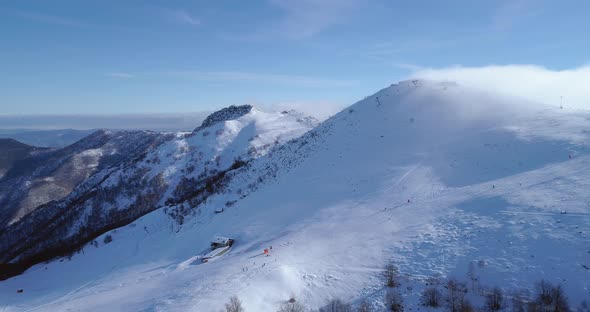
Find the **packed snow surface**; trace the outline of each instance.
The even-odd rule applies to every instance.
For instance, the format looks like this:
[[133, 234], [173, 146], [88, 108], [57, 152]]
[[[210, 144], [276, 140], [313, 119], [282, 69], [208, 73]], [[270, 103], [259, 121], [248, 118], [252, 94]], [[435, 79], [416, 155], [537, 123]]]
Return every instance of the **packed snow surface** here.
[[[101, 236], [98, 248], [89, 245], [73, 257], [35, 266], [22, 275], [0, 283], [0, 310], [7, 311], [218, 311], [231, 295], [238, 295], [247, 311], [273, 311], [292, 296], [310, 308], [320, 308], [329, 298], [370, 299], [377, 307], [383, 295], [382, 267], [392, 260], [416, 290], [430, 277], [466, 279], [469, 264], [473, 262], [481, 284], [509, 289], [530, 288], [538, 278], [563, 285], [573, 307], [590, 295], [590, 156], [588, 152], [590, 112], [556, 109], [445, 83], [411, 81], [390, 86], [342, 111], [302, 137], [256, 160], [230, 182], [229, 191], [210, 198], [180, 227], [160, 209], [127, 226], [111, 232], [113, 241], [105, 245]], [[210, 251], [210, 241], [219, 235], [235, 238], [231, 251], [206, 264], [198, 258]], [[403, 293], [408, 304], [416, 301], [416, 291]], [[214, 211], [232, 199], [238, 201], [219, 214]], [[262, 251], [272, 246], [268, 257]], [[226, 128], [230, 130], [232, 121], [226, 121]]]

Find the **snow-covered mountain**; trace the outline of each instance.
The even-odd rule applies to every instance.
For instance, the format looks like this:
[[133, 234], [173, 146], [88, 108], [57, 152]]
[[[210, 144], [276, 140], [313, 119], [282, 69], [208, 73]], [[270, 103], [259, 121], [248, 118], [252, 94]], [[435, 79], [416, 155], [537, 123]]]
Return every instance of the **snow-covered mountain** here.
[[[79, 141], [62, 149], [52, 149], [28, 148], [36, 152], [23, 155], [13, 161], [10, 166], [0, 178], [0, 233], [4, 227], [17, 221], [46, 203], [64, 198], [78, 185], [97, 172], [132, 160], [143, 154], [151, 147], [159, 144], [171, 136], [149, 131], [119, 131], [99, 130]], [[8, 153], [9, 149], [0, 146], [1, 153]]]
[[[17, 214], [0, 233], [0, 262], [8, 265], [12, 272], [17, 272], [33, 264], [72, 253], [97, 236], [108, 230], [122, 226], [155, 209], [171, 206], [165, 210], [181, 225], [186, 215], [199, 212], [193, 208], [213, 194], [222, 191], [222, 185], [232, 172], [250, 160], [264, 155], [281, 144], [304, 133], [315, 126], [316, 122], [295, 112], [265, 113], [246, 105], [237, 107], [233, 106], [211, 115], [198, 129], [191, 133], [161, 134], [140, 131], [134, 132], [118, 132], [112, 137], [110, 132], [98, 133], [78, 143], [85, 148], [68, 147], [75, 152], [61, 150], [57, 153], [66, 157], [68, 161], [43, 157], [43, 166], [26, 167], [13, 179], [6, 180], [5, 185], [13, 187], [14, 191], [5, 193], [7, 199], [20, 198], [26, 195], [24, 202], [31, 196], [31, 182], [38, 184], [52, 178], [47, 184], [52, 186], [65, 184], [64, 179], [81, 178], [70, 183], [76, 188], [64, 190], [63, 196], [56, 198], [60, 193], [52, 192], [45, 197], [53, 197], [21, 215], [22, 208], [13, 203]], [[97, 136], [109, 136], [99, 148], [93, 146]], [[45, 169], [57, 163], [61, 165], [59, 169]], [[58, 174], [65, 168], [73, 167], [67, 174]], [[84, 159], [77, 161], [77, 157], [91, 157], [91, 161]], [[28, 190], [19, 198], [18, 190]], [[92, 142], [92, 149], [85, 142]], [[23, 182], [25, 186], [20, 185], [14, 181]], [[112, 162], [113, 156], [118, 161]]]
[[[253, 110], [237, 119], [225, 121], [165, 143], [134, 164], [104, 175], [100, 185], [105, 189], [113, 187], [113, 199], [101, 201], [100, 211], [118, 211], [132, 201], [124, 194], [145, 192], [146, 187], [126, 189], [126, 184], [157, 179], [165, 185], [157, 199], [158, 208], [126, 226], [109, 231], [69, 259], [36, 265], [22, 275], [0, 282], [0, 300], [6, 311], [218, 311], [232, 294], [240, 297], [247, 311], [276, 311], [279, 305], [292, 297], [313, 310], [335, 297], [354, 302], [364, 297], [378, 309], [387, 290], [381, 277], [384, 265], [394, 263], [399, 269], [403, 286], [396, 290], [412, 310], [426, 309], [417, 305], [419, 292], [427, 285], [438, 285], [451, 276], [462, 280], [476, 275], [477, 289], [495, 285], [507, 290], [531, 288], [536, 279], [562, 285], [573, 306], [590, 296], [590, 197], [589, 112], [560, 109], [445, 83], [414, 80], [390, 86], [349, 107], [302, 136], [303, 130], [289, 131], [275, 143], [276, 131], [302, 124], [279, 114], [264, 118], [264, 126], [253, 123], [262, 113]], [[229, 252], [204, 264], [200, 259], [216, 234], [236, 239]], [[92, 197], [73, 206], [79, 221], [91, 215]], [[237, 159], [245, 151], [255, 159]], [[205, 182], [199, 176], [214, 169]], [[129, 179], [131, 173], [142, 172], [138, 179]], [[263, 256], [263, 249], [270, 249], [270, 257]]]

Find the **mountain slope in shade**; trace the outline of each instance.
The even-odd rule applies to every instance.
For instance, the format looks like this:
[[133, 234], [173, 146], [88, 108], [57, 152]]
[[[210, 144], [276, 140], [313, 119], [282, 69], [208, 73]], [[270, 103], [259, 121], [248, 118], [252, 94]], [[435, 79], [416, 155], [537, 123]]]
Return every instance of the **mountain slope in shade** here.
[[[276, 311], [278, 305], [293, 296], [310, 308], [317, 308], [336, 296], [354, 302], [363, 297], [379, 308], [385, 292], [381, 275], [383, 266], [392, 260], [399, 268], [405, 285], [399, 289], [407, 305], [418, 310], [418, 295], [426, 283], [452, 276], [464, 280], [471, 262], [480, 284], [511, 289], [531, 286], [538, 278], [562, 284], [574, 307], [589, 295], [589, 205], [590, 166], [588, 122], [589, 112], [560, 110], [445, 83], [412, 81], [390, 86], [348, 108], [302, 136], [236, 169], [222, 189], [203, 201], [176, 203], [168, 209], [188, 204], [191, 211], [180, 226], [164, 209], [155, 210], [127, 226], [108, 232], [113, 241], [99, 239], [98, 247], [88, 246], [68, 260], [35, 266], [24, 274], [0, 283], [0, 295], [6, 311], [42, 310], [47, 311], [79, 310], [92, 311], [216, 311], [234, 294], [241, 298], [247, 311]], [[218, 234], [236, 238], [231, 251], [211, 263], [202, 264], [197, 255], [206, 253], [211, 239]], [[273, 246], [270, 257], [262, 256], [263, 249]], [[26, 297], [13, 291], [25, 287]]]
[[48, 130], [25, 130], [27, 129], [4, 130], [0, 129], [0, 138], [11, 138], [30, 145], [38, 147], [57, 148], [61, 148], [74, 143], [89, 135], [96, 130], [80, 130], [70, 129]]
[[19, 220], [40, 206], [49, 202], [62, 199], [81, 183], [97, 172], [126, 162], [138, 157], [151, 147], [158, 144], [171, 136], [148, 131], [116, 131], [100, 130], [71, 145], [61, 149], [48, 150], [32, 155], [22, 155], [14, 161], [11, 167], [0, 180], [0, 223], [0, 229]]
[[44, 149], [28, 145], [20, 142], [13, 139], [0, 139], [0, 179], [4, 176], [7, 171], [10, 170], [14, 163], [23, 158], [29, 157], [35, 153]]

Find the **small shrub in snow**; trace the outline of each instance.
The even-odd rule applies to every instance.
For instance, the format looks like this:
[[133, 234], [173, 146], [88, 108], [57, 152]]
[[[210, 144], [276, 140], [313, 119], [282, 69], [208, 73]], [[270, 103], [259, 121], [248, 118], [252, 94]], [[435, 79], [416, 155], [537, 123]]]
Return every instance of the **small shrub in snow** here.
[[479, 277], [476, 270], [476, 266], [474, 262], [470, 262], [468, 268], [467, 275], [471, 288], [472, 291], [475, 292], [477, 288], [479, 279]]
[[404, 310], [403, 299], [401, 295], [399, 293], [391, 291], [388, 291], [385, 297], [385, 303], [386, 309], [387, 311], [398, 312], [403, 312]]
[[357, 308], [356, 311], [357, 312], [372, 312], [373, 310], [372, 306], [371, 305], [366, 299], [362, 299], [359, 303]]
[[384, 272], [385, 282], [386, 286], [391, 287], [395, 287], [398, 285], [397, 280], [399, 272], [397, 268], [394, 264], [390, 263], [385, 266]]
[[229, 302], [225, 304], [225, 308], [224, 311], [222, 308], [221, 312], [243, 312], [245, 311], [243, 307], [242, 306], [241, 300], [236, 296], [231, 296]]
[[109, 244], [108, 243], [112, 242], [113, 239], [111, 235], [106, 235], [103, 240], [104, 245], [105, 244]]
[[305, 310], [303, 306], [299, 303], [295, 301], [288, 301], [290, 302], [283, 303], [280, 307], [278, 311], [279, 312], [304, 312]]
[[435, 287], [430, 287], [423, 290], [421, 297], [421, 304], [425, 306], [432, 307], [439, 307], [441, 304], [442, 299], [442, 295], [440, 291]]
[[494, 287], [490, 292], [486, 294], [485, 299], [485, 307], [487, 311], [497, 311], [503, 308], [503, 293], [501, 289], [497, 287]]
[[459, 309], [460, 312], [474, 312], [475, 310], [472, 304], [465, 298], [464, 297], [461, 301]]
[[234, 170], [242, 167], [246, 165], [247, 163], [247, 162], [242, 160], [239, 158], [234, 161], [234, 162], [231, 166], [229, 170]]
[[322, 308], [320, 308], [319, 312], [352, 312], [352, 308], [351, 308], [350, 304], [346, 303], [339, 299], [332, 299], [327, 305]]

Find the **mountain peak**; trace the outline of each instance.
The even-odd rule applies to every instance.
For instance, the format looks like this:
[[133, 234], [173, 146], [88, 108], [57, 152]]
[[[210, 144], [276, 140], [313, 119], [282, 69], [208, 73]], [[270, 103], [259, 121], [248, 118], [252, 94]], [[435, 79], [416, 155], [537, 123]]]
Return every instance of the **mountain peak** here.
[[199, 127], [194, 130], [195, 132], [201, 129], [206, 128], [218, 123], [229, 120], [235, 119], [247, 114], [252, 110], [253, 106], [248, 104], [238, 106], [232, 105], [228, 107], [224, 108], [209, 115], [202, 123]]

